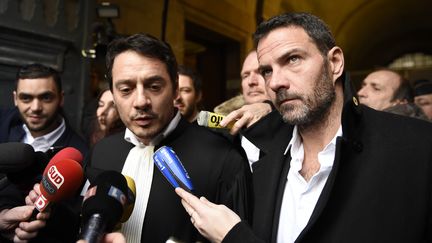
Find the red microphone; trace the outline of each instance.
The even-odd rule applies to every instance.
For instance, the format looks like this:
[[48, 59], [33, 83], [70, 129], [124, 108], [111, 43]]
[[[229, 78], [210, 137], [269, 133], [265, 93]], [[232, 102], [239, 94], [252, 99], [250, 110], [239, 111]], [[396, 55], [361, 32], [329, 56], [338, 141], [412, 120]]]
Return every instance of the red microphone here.
[[42, 179], [40, 183], [40, 187], [41, 193], [35, 202], [35, 208], [32, 215], [31, 219], [35, 219], [38, 212], [44, 211], [49, 204], [53, 202], [57, 202], [66, 198], [73, 195], [77, 191], [81, 185], [83, 180], [83, 171], [81, 165], [77, 162], [73, 160], [69, 159], [65, 159], [58, 161], [50, 161], [50, 163], [45, 170]]
[[45, 169], [44, 174], [45, 174], [47, 170], [50, 166], [50, 164], [60, 161], [60, 160], [69, 159], [73, 160], [79, 163], [80, 164], [82, 164], [83, 158], [83, 157], [80, 151], [72, 147], [66, 147], [58, 152], [53, 156], [48, 164]]

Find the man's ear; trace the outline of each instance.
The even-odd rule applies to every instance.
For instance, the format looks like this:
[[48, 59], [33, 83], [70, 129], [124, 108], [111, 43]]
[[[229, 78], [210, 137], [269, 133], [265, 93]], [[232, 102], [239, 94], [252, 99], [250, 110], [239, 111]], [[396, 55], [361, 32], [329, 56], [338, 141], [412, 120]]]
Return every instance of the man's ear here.
[[202, 101], [202, 92], [200, 92], [202, 91], [198, 92], [197, 96], [196, 103], [198, 103]]
[[342, 75], [344, 68], [344, 57], [342, 49], [336, 46], [335, 46], [328, 52], [327, 56], [329, 63], [331, 73], [332, 77], [333, 83]]
[[59, 99], [60, 97], [60, 102], [59, 104], [62, 108], [64, 104], [64, 91], [61, 91], [60, 95]]
[[14, 105], [17, 106], [17, 99], [18, 99], [16, 91], [13, 91], [13, 93]]

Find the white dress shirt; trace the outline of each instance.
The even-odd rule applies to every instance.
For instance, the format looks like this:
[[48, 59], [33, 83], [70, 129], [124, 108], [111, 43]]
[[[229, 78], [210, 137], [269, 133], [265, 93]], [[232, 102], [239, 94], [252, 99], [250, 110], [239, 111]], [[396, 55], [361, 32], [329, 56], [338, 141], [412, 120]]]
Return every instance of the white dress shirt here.
[[318, 153], [318, 160], [320, 164], [320, 168], [318, 172], [312, 176], [308, 183], [299, 172], [302, 168], [304, 157], [304, 150], [302, 140], [298, 132], [297, 126], [294, 127], [292, 138], [285, 152], [286, 154], [290, 150], [291, 157], [290, 168], [288, 174], [282, 201], [277, 238], [277, 243], [292, 243], [295, 241], [307, 224], [313, 211], [330, 173], [334, 162], [336, 147], [336, 138], [342, 135], [342, 127], [340, 126], [335, 136], [327, 146], [322, 151]]
[[45, 135], [38, 137], [34, 138], [31, 134], [29, 129], [28, 128], [25, 124], [23, 124], [23, 128], [25, 132], [25, 136], [23, 138], [21, 142], [26, 143], [30, 145], [34, 148], [35, 151], [39, 151], [46, 152], [61, 136], [65, 130], [65, 122], [63, 118], [62, 119], [61, 124], [54, 130], [51, 132]]
[[244, 136], [241, 136], [241, 145], [245, 152], [247, 156], [248, 162], [249, 160], [250, 170], [253, 171], [252, 166], [252, 164], [259, 160], [260, 151], [261, 150], [257, 147]]
[[130, 150], [122, 169], [122, 173], [131, 177], [135, 181], [136, 189], [136, 197], [134, 209], [128, 221], [124, 223], [121, 230], [122, 232], [130, 243], [140, 243], [141, 241], [142, 228], [144, 223], [146, 211], [151, 189], [154, 170], [153, 156], [154, 152], [154, 146], [160, 143], [160, 141], [171, 133], [177, 126], [180, 120], [180, 111], [176, 115], [171, 121], [165, 130], [154, 138], [152, 140], [148, 146], [140, 142], [138, 138], [128, 128], [126, 130], [124, 139], [136, 146]]

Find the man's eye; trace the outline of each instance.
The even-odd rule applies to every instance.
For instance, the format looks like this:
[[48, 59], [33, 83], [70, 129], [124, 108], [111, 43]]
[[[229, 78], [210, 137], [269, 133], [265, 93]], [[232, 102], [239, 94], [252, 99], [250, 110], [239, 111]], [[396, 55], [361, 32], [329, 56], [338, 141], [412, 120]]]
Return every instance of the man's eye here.
[[300, 60], [299, 56], [290, 56], [289, 58], [289, 62], [292, 63], [297, 63], [299, 60], [300, 62]]
[[264, 78], [269, 77], [272, 75], [272, 70], [263, 70], [262, 69], [261, 74]]
[[159, 91], [161, 88], [161, 86], [156, 84], [152, 84], [154, 85], [150, 85], [150, 90], [155, 91]]
[[32, 101], [32, 97], [28, 96], [21, 96], [20, 95], [19, 100], [25, 103], [31, 102]]
[[43, 95], [41, 98], [42, 101], [45, 102], [50, 102], [55, 98], [51, 95]]
[[127, 87], [121, 87], [123, 88], [119, 88], [119, 92], [122, 94], [127, 94], [131, 92], [131, 89]]

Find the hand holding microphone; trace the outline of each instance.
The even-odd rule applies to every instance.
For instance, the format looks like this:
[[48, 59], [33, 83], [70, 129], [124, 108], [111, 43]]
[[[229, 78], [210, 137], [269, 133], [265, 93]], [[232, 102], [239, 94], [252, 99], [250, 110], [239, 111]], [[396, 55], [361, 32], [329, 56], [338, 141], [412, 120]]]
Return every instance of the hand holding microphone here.
[[36, 218], [37, 213], [45, 210], [50, 203], [59, 201], [74, 195], [81, 185], [83, 180], [83, 171], [81, 165], [77, 160], [81, 162], [82, 160], [82, 155], [76, 149], [70, 148], [65, 148], [56, 154], [50, 161], [45, 169], [40, 185], [40, 193], [35, 202], [34, 200], [35, 209], [31, 218]]
[[[67, 173], [62, 172], [70, 167], [64, 162], [64, 158], [72, 158], [82, 162], [82, 155], [78, 150], [71, 148], [67, 148], [56, 154], [46, 166], [44, 176], [47, 176], [47, 172], [54, 164], [59, 173], [58, 177], [65, 179], [62, 181], [56, 180], [58, 187], [53, 195], [49, 195], [44, 188], [40, 188], [40, 184], [36, 184], [25, 200], [28, 205], [4, 210], [1, 212], [0, 221], [5, 223], [5, 226], [11, 230], [8, 235], [10, 240], [21, 241], [30, 240], [36, 236], [41, 228], [45, 227], [45, 222], [49, 216], [49, 210], [38, 214], [39, 210], [34, 206], [34, 202], [43, 197], [50, 200], [45, 201], [45, 208], [52, 201], [59, 201], [63, 196], [62, 194], [69, 194], [68, 188], [79, 187], [82, 179], [82, 170], [80, 165], [76, 161], [72, 161], [79, 166], [75, 166], [79, 170], [73, 170]], [[12, 158], [16, 158], [15, 161], [8, 160], [12, 163], [17, 162], [19, 168], [8, 169], [7, 172], [17, 172], [16, 177], [18, 184], [25, 179], [26, 173], [19, 174], [21, 172], [27, 170], [35, 175], [42, 172], [41, 164], [45, 166], [48, 160], [44, 153], [39, 152], [35, 152], [31, 146], [24, 144], [15, 143], [1, 146], [1, 152], [5, 152], [9, 148], [9, 153], [16, 152], [21, 152], [15, 156], [1, 157], [5, 161]], [[30, 210], [33, 209], [33, 214], [27, 214], [26, 210]], [[32, 222], [24, 222], [33, 216]], [[78, 172], [78, 175], [73, 174]], [[50, 182], [48, 180], [46, 184]], [[76, 185], [70, 185], [71, 183]], [[57, 195], [55, 194], [60, 191]]]
[[240, 217], [234, 212], [224, 205], [218, 205], [209, 201], [204, 197], [199, 198], [189, 193], [181, 188], [176, 188], [175, 190], [178, 195], [182, 198], [181, 203], [191, 218], [191, 221], [194, 226], [201, 234], [212, 242], [221, 242], [227, 234], [235, 225], [241, 221]]

